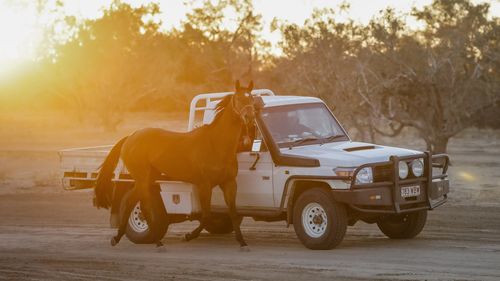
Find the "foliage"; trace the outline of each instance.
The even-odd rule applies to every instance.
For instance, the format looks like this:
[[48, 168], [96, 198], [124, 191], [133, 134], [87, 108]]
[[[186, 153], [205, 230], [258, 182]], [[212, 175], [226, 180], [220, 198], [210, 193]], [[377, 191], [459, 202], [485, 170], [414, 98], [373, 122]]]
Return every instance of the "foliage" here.
[[[186, 46], [184, 55], [185, 59], [184, 67], [181, 71], [181, 80], [188, 83], [209, 85], [214, 90], [220, 90], [220, 85], [232, 85], [234, 80], [243, 78], [249, 80], [253, 77], [254, 68], [258, 67], [260, 57], [259, 50], [266, 46], [266, 43], [257, 36], [257, 32], [262, 30], [261, 16], [254, 14], [251, 0], [240, 1], [230, 0], [222, 0], [215, 3], [211, 1], [204, 1], [201, 7], [195, 8], [188, 15], [182, 31], [177, 34]], [[231, 30], [224, 26], [229, 19], [224, 15], [231, 12], [236, 15], [232, 23], [236, 26]]]
[[498, 32], [498, 18], [487, 20], [488, 4], [474, 5], [465, 0], [458, 1], [437, 0], [421, 10], [414, 9], [412, 15], [425, 23], [426, 27], [421, 31], [410, 32], [405, 25], [404, 18], [390, 9], [385, 10], [367, 26], [335, 22], [333, 13], [316, 13], [304, 27], [285, 24], [280, 27], [284, 37], [282, 44], [286, 57], [277, 61], [277, 66], [274, 73], [287, 89], [300, 94], [313, 94], [328, 100], [335, 105], [337, 114], [348, 123], [373, 137], [373, 131], [385, 135], [397, 135], [406, 127], [414, 127], [425, 141], [429, 150], [444, 153], [449, 139], [476, 122], [484, 110], [494, 107], [500, 100], [500, 84], [498, 72], [499, 55]]
[[[220, 1], [217, 5], [205, 0], [202, 8], [193, 9], [182, 29], [166, 33], [159, 32], [159, 22], [144, 21], [145, 18], [153, 18], [159, 13], [159, 7], [155, 4], [134, 8], [116, 0], [101, 18], [73, 24], [78, 31], [74, 37], [60, 45], [56, 46], [54, 62], [51, 69], [55, 94], [75, 109], [79, 119], [83, 119], [89, 112], [97, 115], [105, 128], [113, 130], [123, 121], [124, 113], [137, 107], [146, 108], [162, 102], [174, 108], [181, 104], [186, 104], [193, 94], [185, 96], [185, 93], [220, 90], [221, 86], [231, 85], [236, 76], [251, 78], [253, 66], [258, 62], [254, 44], [259, 42], [256, 38], [256, 32], [260, 27], [260, 17], [252, 13], [251, 1]], [[236, 30], [230, 31], [222, 29], [223, 11], [231, 7], [236, 11], [238, 26]]]
[[[251, 0], [188, 1], [191, 9], [181, 27], [170, 31], [162, 31], [157, 17], [160, 12], [157, 4], [134, 7], [116, 0], [97, 19], [80, 21], [64, 13], [64, 2], [56, 0], [37, 1], [39, 12], [53, 14], [53, 19], [46, 29], [43, 47], [46, 51], [25, 76], [16, 78], [0, 86], [0, 91], [12, 93], [21, 105], [37, 99], [38, 106], [69, 108], [79, 121], [95, 115], [103, 127], [113, 130], [124, 121], [127, 112], [138, 111], [187, 109], [189, 101], [196, 93], [230, 90], [235, 79], [256, 80], [259, 87], [272, 88], [275, 92], [302, 95], [314, 95], [324, 99], [347, 128], [356, 128], [358, 138], [374, 140], [377, 135], [397, 135], [408, 127], [415, 128], [430, 150], [437, 152], [445, 151], [448, 140], [467, 127], [500, 124], [498, 112], [500, 96], [499, 59], [499, 17], [488, 17], [489, 4], [474, 4], [468, 0], [435, 0], [430, 5], [412, 11], [411, 15], [400, 15], [390, 8], [383, 11], [366, 26], [352, 21], [340, 22], [337, 15], [349, 6], [344, 4], [339, 10], [328, 9], [316, 10], [302, 26], [274, 20], [271, 28], [280, 30], [283, 40], [278, 44], [283, 55], [273, 56], [269, 51], [271, 46], [259, 35], [262, 30], [262, 16], [255, 13]], [[424, 24], [422, 30], [410, 30], [405, 23], [410, 16]], [[1, 102], [5, 108], [13, 104]]]
[[[483, 111], [494, 106], [499, 100], [500, 87], [498, 79], [499, 48], [498, 41], [498, 26], [494, 21], [487, 21], [488, 4], [473, 5], [466, 1], [455, 1], [439, 0], [421, 10], [414, 10], [413, 14], [420, 20], [425, 21], [426, 27], [422, 32], [415, 33], [409, 38], [401, 40], [396, 50], [391, 43], [382, 45], [386, 51], [380, 51], [386, 72], [387, 78], [381, 80], [383, 87], [380, 92], [382, 113], [387, 118], [401, 126], [410, 126], [416, 128], [431, 150], [438, 152], [444, 152], [449, 139], [474, 123]], [[385, 43], [391, 40], [377, 40]], [[382, 23], [373, 23], [380, 26]]]
[[[317, 10], [304, 26], [281, 24], [279, 27], [283, 35], [283, 40], [280, 44], [286, 56], [275, 60], [275, 67], [270, 75], [280, 91], [302, 95], [313, 95], [321, 98], [330, 104], [337, 116], [349, 127], [356, 127], [359, 132], [365, 132], [369, 134], [371, 130], [363, 130], [371, 126], [366, 126], [366, 122], [370, 122], [369, 114], [370, 110], [369, 105], [359, 95], [353, 94], [360, 87], [357, 75], [360, 66], [357, 61], [357, 57], [362, 51], [364, 42], [366, 42], [367, 36], [363, 27], [357, 25], [353, 22], [341, 23], [335, 21], [336, 12], [330, 9], [325, 10]], [[363, 134], [361, 137], [366, 138], [371, 137]]]
[[158, 24], [142, 21], [144, 16], [158, 14], [158, 5], [145, 6], [135, 9], [125, 4], [114, 2], [109, 10], [105, 11], [103, 16], [95, 20], [87, 20], [77, 26], [78, 32], [75, 36], [63, 44], [55, 47], [55, 61], [51, 66], [51, 75], [54, 94], [68, 105], [73, 107], [81, 120], [90, 112], [97, 114], [102, 123], [106, 128], [114, 130], [118, 124], [122, 122], [123, 112], [128, 109], [143, 96], [152, 93], [152, 86], [149, 76], [151, 64], [156, 59], [150, 51], [153, 45], [155, 35], [158, 29]]

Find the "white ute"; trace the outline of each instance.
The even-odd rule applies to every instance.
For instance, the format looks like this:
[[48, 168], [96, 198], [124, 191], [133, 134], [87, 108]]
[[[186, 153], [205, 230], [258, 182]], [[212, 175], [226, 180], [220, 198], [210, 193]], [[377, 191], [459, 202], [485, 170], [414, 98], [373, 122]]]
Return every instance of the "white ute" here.
[[[322, 100], [313, 97], [285, 96], [275, 96], [271, 90], [253, 90], [257, 106], [256, 122], [249, 132], [253, 139], [252, 146], [242, 148], [238, 155], [239, 164], [237, 202], [238, 214], [263, 221], [274, 221], [283, 220], [293, 225], [298, 238], [309, 249], [331, 249], [340, 243], [344, 237], [347, 225], [352, 226], [359, 220], [376, 224], [386, 236], [397, 239], [412, 238], [421, 232], [425, 224], [428, 212], [446, 201], [449, 190], [449, 182], [447, 177], [448, 155], [435, 155], [425, 152], [352, 141], [346, 132]], [[60, 150], [61, 166], [63, 173], [63, 187], [67, 190], [92, 188], [100, 165], [112, 146], [95, 147]], [[169, 181], [167, 177], [157, 182], [161, 201], [167, 214], [168, 224], [172, 223], [198, 219], [200, 215], [196, 189], [190, 183]], [[129, 216], [126, 236], [135, 243], [147, 243], [149, 228], [141, 213], [140, 204], [129, 214], [124, 214], [122, 204], [124, 194], [133, 187], [133, 180], [120, 162], [115, 171], [111, 227], [117, 227], [117, 217]], [[214, 115], [213, 109], [218, 100], [230, 93], [216, 93], [196, 95], [191, 104], [188, 130], [194, 129], [196, 112], [201, 111], [203, 115], [202, 124], [210, 123]], [[226, 211], [222, 192], [215, 187], [212, 199], [212, 222], [206, 231], [219, 234], [232, 232], [232, 226]]]

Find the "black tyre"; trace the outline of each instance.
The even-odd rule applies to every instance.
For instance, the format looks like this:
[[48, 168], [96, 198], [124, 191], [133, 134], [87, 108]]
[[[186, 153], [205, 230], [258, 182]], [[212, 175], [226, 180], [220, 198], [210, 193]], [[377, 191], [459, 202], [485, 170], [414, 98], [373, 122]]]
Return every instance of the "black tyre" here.
[[427, 217], [427, 210], [419, 211], [401, 215], [394, 215], [385, 217], [378, 221], [377, 224], [380, 230], [388, 237], [392, 239], [408, 239], [413, 238], [419, 234], [423, 229], [425, 225]]
[[[120, 210], [120, 215], [128, 217], [128, 221], [125, 234], [130, 241], [136, 244], [146, 244], [155, 243], [163, 238], [168, 228], [165, 209], [159, 193], [152, 196], [153, 200], [152, 207], [153, 205], [152, 218], [152, 226], [148, 225], [140, 207], [140, 203], [135, 198], [131, 199], [133, 195], [133, 190], [130, 190], [123, 198]], [[129, 199], [134, 206], [130, 213], [126, 214], [127, 212], [126, 203]]]
[[209, 224], [204, 228], [211, 234], [228, 234], [233, 232], [233, 227], [232, 222], [229, 216], [227, 215], [213, 215], [211, 218]]
[[343, 239], [346, 232], [347, 224], [347, 217], [345, 208], [342, 204], [335, 202], [331, 194], [328, 190], [317, 188], [313, 188], [301, 194], [295, 203], [293, 210], [293, 223], [295, 231], [299, 239], [305, 247], [315, 250], [327, 250], [336, 247]]

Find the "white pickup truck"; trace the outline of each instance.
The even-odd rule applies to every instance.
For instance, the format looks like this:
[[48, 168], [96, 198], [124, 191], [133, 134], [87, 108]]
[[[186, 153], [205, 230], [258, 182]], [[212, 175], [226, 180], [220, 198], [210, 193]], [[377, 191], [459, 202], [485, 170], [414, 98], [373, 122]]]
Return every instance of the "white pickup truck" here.
[[[293, 226], [300, 241], [309, 249], [331, 249], [342, 241], [347, 227], [353, 225], [360, 220], [370, 223], [375, 223], [386, 236], [397, 239], [412, 238], [421, 232], [426, 222], [427, 212], [442, 204], [446, 201], [449, 190], [447, 171], [449, 159], [447, 155], [431, 155], [431, 153], [352, 141], [349, 136], [322, 100], [313, 97], [293, 96], [275, 96], [271, 90], [255, 90], [251, 92], [259, 101], [260, 107], [256, 119], [252, 146], [238, 153], [239, 169], [238, 176], [237, 209], [239, 214], [263, 221], [285, 221]], [[95, 147], [60, 150], [61, 166], [63, 173], [63, 187], [67, 190], [92, 188], [100, 165], [112, 146]], [[200, 211], [196, 189], [190, 183], [169, 181], [167, 177], [157, 182], [159, 193], [158, 199], [166, 211], [168, 224], [199, 219]], [[114, 186], [111, 227], [117, 227], [116, 217], [129, 216], [126, 236], [135, 243], [147, 243], [149, 229], [138, 204], [130, 214], [123, 214], [122, 196], [133, 187], [133, 180], [120, 162], [114, 173]], [[196, 95], [191, 104], [188, 130], [194, 129], [196, 112], [201, 111], [203, 124], [210, 123], [214, 115], [214, 108], [219, 99], [230, 93]], [[212, 199], [212, 222], [206, 231], [219, 234], [232, 232], [232, 226], [226, 210], [222, 192], [215, 187]]]

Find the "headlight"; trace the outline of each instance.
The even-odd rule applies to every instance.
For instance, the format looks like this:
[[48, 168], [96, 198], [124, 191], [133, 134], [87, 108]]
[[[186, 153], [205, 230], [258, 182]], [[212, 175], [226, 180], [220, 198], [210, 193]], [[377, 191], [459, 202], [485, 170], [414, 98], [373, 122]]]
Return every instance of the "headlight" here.
[[356, 179], [356, 184], [372, 183], [373, 181], [373, 175], [372, 168], [370, 167], [364, 167], [366, 168], [362, 168], [357, 174]]
[[424, 165], [422, 159], [416, 159], [411, 162], [411, 166], [412, 172], [415, 177], [419, 177], [423, 175], [424, 169]]
[[400, 179], [405, 179], [408, 175], [408, 166], [406, 162], [402, 161], [400, 161], [399, 164], [399, 175]]

